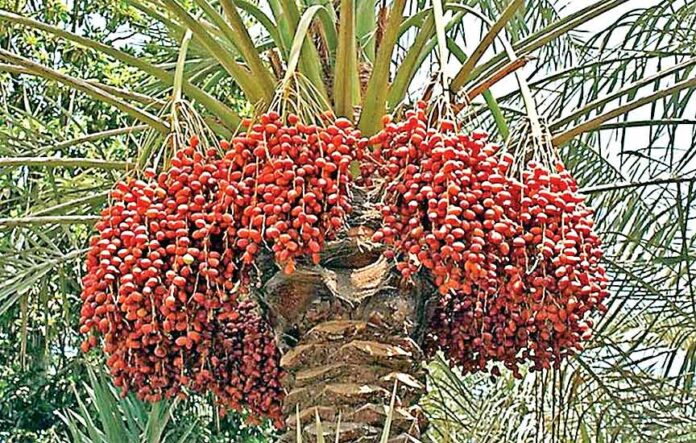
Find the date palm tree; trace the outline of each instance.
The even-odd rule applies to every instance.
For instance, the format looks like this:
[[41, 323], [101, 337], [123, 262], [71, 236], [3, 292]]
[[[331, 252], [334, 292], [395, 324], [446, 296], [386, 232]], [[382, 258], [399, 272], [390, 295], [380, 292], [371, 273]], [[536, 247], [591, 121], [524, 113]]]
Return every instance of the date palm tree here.
[[[92, 51], [129, 70], [138, 78], [138, 88], [124, 88], [91, 78], [81, 78], [17, 51], [11, 33], [6, 48], [0, 48], [0, 67], [9, 83], [22, 76], [33, 76], [114, 108], [123, 126], [66, 139], [48, 138], [49, 127], [37, 130], [12, 124], [24, 117], [17, 109], [5, 109], [7, 128], [0, 129], [2, 178], [11, 198], [1, 211], [3, 282], [0, 288], [0, 313], [20, 312], [22, 326], [28, 321], [21, 307], [41, 289], [65, 285], [84, 251], [86, 234], [116, 177], [155, 162], [197, 126], [210, 128], [214, 137], [227, 137], [239, 130], [242, 117], [265, 110], [292, 81], [306, 89], [298, 102], [312, 101], [354, 121], [366, 136], [381, 129], [381, 117], [416, 99], [447, 95], [465, 122], [485, 129], [503, 143], [527, 120], [540, 121], [598, 211], [598, 218], [607, 246], [606, 264], [612, 276], [612, 302], [585, 351], [558, 369], [514, 381], [506, 375], [492, 382], [482, 376], [463, 376], [438, 359], [431, 364], [429, 381], [420, 345], [428, 319], [428, 301], [435, 291], [426, 278], [405, 285], [380, 253], [366, 242], [377, 221], [367, 205], [357, 205], [346, 236], [326, 247], [320, 266], [301, 266], [290, 276], [268, 265], [258, 294], [276, 331], [287, 371], [285, 408], [290, 429], [283, 439], [330, 437], [338, 432], [343, 441], [380, 438], [387, 420], [390, 438], [422, 438], [426, 430], [433, 439], [445, 441], [636, 441], [660, 436], [684, 441], [695, 436], [696, 300], [694, 225], [694, 87], [696, 4], [688, 1], [659, 1], [648, 7], [626, 0], [582, 1], [565, 9], [555, 0], [467, 1], [267, 0], [128, 0], [125, 7], [136, 17], [147, 17], [148, 28], [132, 27], [159, 51], [149, 58], [13, 10], [0, 10], [0, 23], [8, 29], [57, 39], [61, 47]], [[119, 158], [82, 157], [80, 145], [119, 136], [130, 146]], [[48, 186], [48, 177], [57, 168], [74, 171]], [[602, 18], [611, 24], [597, 31], [587, 31]], [[39, 167], [41, 178], [21, 179]]]

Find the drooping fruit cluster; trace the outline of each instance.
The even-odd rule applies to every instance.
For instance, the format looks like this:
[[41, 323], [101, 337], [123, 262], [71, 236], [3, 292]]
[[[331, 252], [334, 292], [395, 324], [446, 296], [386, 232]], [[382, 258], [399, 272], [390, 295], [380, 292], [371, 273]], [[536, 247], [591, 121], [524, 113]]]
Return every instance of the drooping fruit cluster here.
[[386, 182], [382, 211], [383, 225], [372, 238], [392, 246], [388, 254], [397, 254], [397, 266], [406, 278], [422, 267], [429, 271], [441, 293], [429, 332], [428, 351], [442, 350], [453, 363], [470, 372], [487, 370], [487, 362], [501, 362], [519, 376], [519, 364], [531, 362], [533, 369], [546, 368], [582, 347], [581, 341], [589, 338], [592, 323], [584, 314], [602, 307], [601, 302], [607, 296], [605, 270], [598, 263], [601, 256], [600, 242], [592, 230], [591, 211], [582, 202], [573, 179], [561, 166], [553, 172], [534, 162], [530, 163], [521, 181], [510, 177], [509, 171], [514, 159], [509, 154], [501, 155], [497, 147], [487, 143], [485, 133], [476, 131], [469, 135], [457, 131], [453, 123], [441, 120], [436, 124], [429, 124], [425, 104], [421, 103], [399, 123], [387, 123], [383, 131], [372, 138], [377, 172]]
[[87, 260], [87, 273], [83, 279], [81, 332], [91, 334], [82, 346], [85, 352], [98, 343], [97, 334], [103, 335], [107, 362], [115, 383], [124, 392], [135, 391], [140, 399], [155, 401], [181, 393], [182, 386], [201, 393], [212, 389], [222, 406], [236, 408], [243, 405], [257, 414], [280, 420], [281, 395], [279, 357], [272, 332], [250, 300], [240, 300], [239, 282], [242, 277], [236, 262], [239, 252], [231, 242], [227, 232], [235, 226], [235, 217], [223, 209], [223, 183], [229, 172], [229, 166], [212, 152], [207, 157], [190, 147], [178, 152], [167, 171], [148, 181], [134, 180], [118, 183], [112, 194], [113, 204], [102, 212], [102, 220], [95, 225], [100, 235], [93, 237]]
[[428, 126], [425, 104], [421, 102], [418, 109], [407, 112], [403, 122], [387, 124], [384, 130], [370, 140], [377, 147], [373, 155], [380, 164], [379, 173], [387, 182], [385, 204], [381, 206], [384, 224], [374, 235], [374, 239], [394, 246], [394, 250], [402, 252], [397, 268], [407, 278], [423, 266], [431, 272], [440, 291], [445, 294], [452, 290], [470, 292], [472, 284], [493, 293], [497, 286], [496, 263], [510, 251], [509, 243], [505, 241], [511, 236], [514, 225], [505, 215], [502, 205], [506, 197], [503, 193], [505, 176], [497, 173], [498, 163], [494, 146], [486, 144], [484, 132], [476, 132], [470, 136], [454, 131], [453, 123], [440, 121], [437, 128]]
[[[512, 248], [501, 269], [503, 283], [494, 297], [483, 298], [480, 294], [449, 294], [441, 300], [433, 325], [434, 344], [447, 350], [448, 356], [468, 370], [483, 370], [488, 360], [501, 361], [517, 375], [519, 363], [530, 361], [534, 370], [557, 367], [564, 357], [582, 349], [582, 343], [591, 337], [593, 323], [585, 314], [604, 309], [602, 302], [608, 295], [605, 271], [599, 263], [602, 255], [599, 239], [593, 230], [592, 211], [585, 206], [571, 175], [558, 163], [555, 171], [531, 161], [522, 181], [510, 180], [508, 190], [512, 197], [505, 213], [515, 220], [517, 225], [511, 244]], [[510, 164], [511, 158], [504, 158], [502, 165]]]
[[196, 139], [175, 154], [168, 169], [156, 176], [151, 170], [144, 179], [119, 182], [112, 193], [113, 203], [103, 212], [87, 258], [87, 272], [83, 280], [81, 332], [89, 335], [83, 344], [83, 352], [97, 345], [101, 334], [114, 382], [126, 391], [135, 391], [142, 400], [154, 401], [181, 393], [183, 386], [195, 392], [213, 391], [224, 408], [248, 408], [254, 415], [268, 417], [281, 427], [282, 377], [274, 334], [250, 296], [250, 265], [267, 244], [290, 273], [298, 256], [308, 253], [315, 262], [326, 238], [336, 235], [350, 209], [348, 166], [361, 145], [360, 135], [343, 119], [325, 127], [301, 124], [292, 115], [285, 126], [276, 113], [269, 113], [230, 143], [221, 143], [223, 150], [201, 150]]
[[319, 254], [326, 240], [334, 238], [343, 226], [347, 215], [352, 211], [350, 188], [352, 177], [349, 171], [351, 163], [361, 156], [367, 142], [346, 118], [340, 118], [325, 126], [301, 123], [296, 116], [290, 115], [285, 126], [277, 113], [271, 112], [262, 116], [259, 123], [251, 125], [248, 132], [234, 138], [228, 156], [240, 169], [241, 177], [231, 176], [229, 182], [235, 186], [235, 192], [229, 193], [233, 198], [241, 192], [253, 195], [251, 202], [241, 209], [243, 215], [238, 237], [248, 253], [242, 258], [250, 264], [263, 239], [270, 244], [278, 263], [284, 264], [286, 272], [293, 272], [297, 258], [308, 255], [314, 263], [319, 263]]

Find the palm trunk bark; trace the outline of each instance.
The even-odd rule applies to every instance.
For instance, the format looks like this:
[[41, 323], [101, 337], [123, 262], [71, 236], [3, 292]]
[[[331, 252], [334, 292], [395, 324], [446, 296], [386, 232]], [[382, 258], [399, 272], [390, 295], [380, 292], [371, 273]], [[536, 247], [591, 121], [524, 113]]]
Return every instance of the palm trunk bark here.
[[[337, 433], [341, 442], [379, 441], [387, 418], [388, 406], [395, 391], [395, 407], [391, 418], [390, 442], [410, 441], [408, 437], [420, 437], [426, 422], [417, 402], [425, 392], [425, 372], [419, 338], [426, 315], [426, 295], [429, 291], [420, 282], [404, 283], [380, 251], [370, 248], [364, 240], [370, 236], [370, 228], [360, 227], [351, 229], [348, 239], [326, 246], [321, 266], [299, 268], [290, 275], [278, 272], [266, 282], [263, 288], [264, 299], [283, 351], [282, 364], [287, 373], [284, 383], [287, 393], [284, 405], [288, 428], [281, 442], [296, 442], [298, 420], [303, 442], [315, 442], [320, 428], [326, 441], [335, 441]], [[317, 428], [316, 415], [322, 424]]]

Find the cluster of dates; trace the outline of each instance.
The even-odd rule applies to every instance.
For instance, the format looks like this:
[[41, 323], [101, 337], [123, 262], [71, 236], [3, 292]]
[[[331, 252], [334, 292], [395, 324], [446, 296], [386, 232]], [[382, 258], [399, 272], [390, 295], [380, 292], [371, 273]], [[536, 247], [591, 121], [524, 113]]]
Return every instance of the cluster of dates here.
[[248, 409], [254, 417], [268, 417], [281, 427], [283, 393], [276, 338], [251, 294], [254, 264], [262, 250], [267, 249], [287, 274], [293, 272], [299, 259], [318, 264], [324, 243], [338, 235], [351, 211], [351, 164], [360, 161], [362, 184], [384, 186], [380, 206], [382, 224], [372, 239], [388, 246], [386, 252], [406, 279], [425, 268], [440, 291], [426, 342], [427, 353], [442, 352], [465, 372], [488, 371], [498, 375], [497, 361], [518, 375], [522, 364], [537, 370], [557, 366], [564, 357], [580, 350], [592, 333], [591, 311], [603, 310], [608, 291], [600, 241], [593, 229], [592, 212], [584, 203], [573, 178], [560, 162], [523, 161], [489, 143], [485, 132], [462, 133], [454, 122], [430, 117], [422, 101], [398, 123], [385, 116], [383, 130], [367, 140], [346, 120], [322, 116], [323, 124], [305, 124], [296, 116], [268, 112], [254, 122], [245, 122], [246, 131], [212, 149], [203, 149], [196, 140], [176, 152], [169, 165], [159, 174], [147, 169], [144, 177], [117, 183], [91, 241], [82, 293], [81, 330], [86, 336], [83, 351], [102, 345], [115, 384], [151, 402], [188, 392], [213, 392], [222, 408]]
[[247, 409], [256, 417], [268, 417], [281, 426], [282, 376], [275, 336], [249, 292], [252, 276], [249, 269], [263, 247], [271, 250], [286, 272], [293, 272], [296, 260], [304, 255], [317, 262], [325, 240], [336, 236], [351, 208], [349, 166], [366, 143], [346, 119], [328, 121], [326, 125], [304, 124], [291, 114], [284, 123], [275, 112], [269, 112], [230, 142], [221, 142], [221, 149], [202, 149], [195, 137], [188, 146], [176, 152], [170, 166], [158, 175], [149, 170], [143, 180], [131, 179], [117, 184], [112, 193], [112, 203], [103, 211], [87, 257], [87, 272], [83, 279], [81, 332], [88, 335], [82, 346], [83, 352], [102, 343], [115, 384], [149, 402], [183, 393], [182, 387], [195, 392], [214, 392], [222, 408]]
[[599, 239], [593, 230], [592, 211], [584, 205], [574, 180], [561, 164], [545, 165], [531, 161], [526, 164], [521, 177], [512, 177], [513, 155], [500, 153], [498, 147], [488, 143], [485, 132], [462, 133], [448, 120], [430, 121], [425, 103], [420, 103], [398, 123], [386, 122], [384, 129], [369, 141], [374, 146], [375, 172], [386, 182], [382, 206], [383, 224], [372, 239], [390, 245], [387, 255], [396, 257], [398, 270], [407, 278], [423, 267], [431, 274], [440, 292], [426, 345], [430, 353], [440, 350], [456, 365], [468, 372], [489, 370], [488, 362], [501, 362], [518, 376], [520, 364], [531, 363], [531, 369], [538, 370], [559, 364], [562, 358], [582, 348], [582, 342], [591, 337], [592, 323], [585, 314], [603, 308], [602, 302], [608, 294], [605, 271], [599, 262], [602, 255]]

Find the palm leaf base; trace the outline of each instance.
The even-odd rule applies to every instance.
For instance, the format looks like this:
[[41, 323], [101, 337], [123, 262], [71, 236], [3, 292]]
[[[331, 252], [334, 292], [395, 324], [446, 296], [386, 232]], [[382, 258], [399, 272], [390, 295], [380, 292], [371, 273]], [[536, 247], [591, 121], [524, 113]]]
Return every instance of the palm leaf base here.
[[299, 268], [292, 274], [276, 273], [263, 287], [270, 316], [279, 337], [283, 337], [284, 354], [281, 362], [287, 373], [284, 384], [288, 393], [284, 405], [288, 429], [281, 441], [294, 443], [297, 439], [297, 422], [301, 427], [302, 441], [321, 441], [319, 434], [323, 434], [325, 441], [335, 441], [336, 434], [341, 442], [366, 441], [380, 441], [386, 425], [390, 427], [388, 442], [410, 441], [409, 437], [419, 437], [427, 423], [417, 403], [425, 390], [424, 356], [417, 341], [425, 315], [425, 296], [428, 292], [419, 282], [404, 284], [379, 251], [372, 250], [363, 242], [370, 229], [362, 227], [352, 229], [348, 239], [328, 246], [321, 266]]

